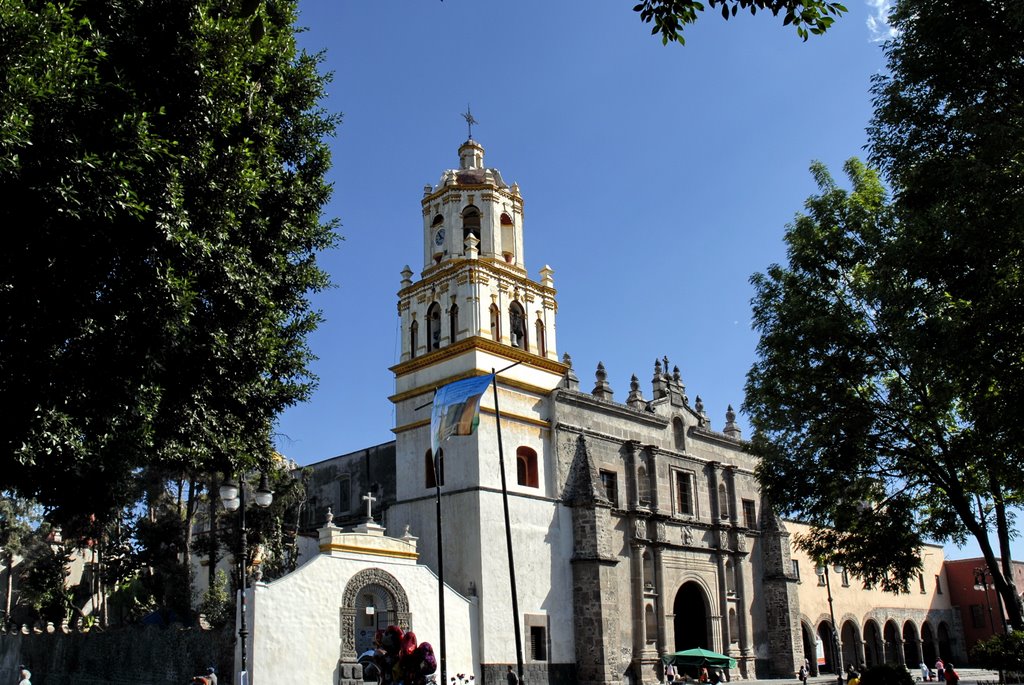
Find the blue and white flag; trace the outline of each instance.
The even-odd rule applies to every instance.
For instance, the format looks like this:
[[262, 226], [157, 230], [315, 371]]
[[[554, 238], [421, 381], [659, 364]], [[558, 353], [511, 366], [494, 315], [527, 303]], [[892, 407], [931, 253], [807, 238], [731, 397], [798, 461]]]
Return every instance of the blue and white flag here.
[[445, 385], [436, 391], [433, 403], [431, 421], [431, 440], [432, 454], [437, 455], [441, 443], [452, 435], [471, 435], [479, 424], [479, 409], [481, 396], [494, 379], [494, 373], [458, 381]]

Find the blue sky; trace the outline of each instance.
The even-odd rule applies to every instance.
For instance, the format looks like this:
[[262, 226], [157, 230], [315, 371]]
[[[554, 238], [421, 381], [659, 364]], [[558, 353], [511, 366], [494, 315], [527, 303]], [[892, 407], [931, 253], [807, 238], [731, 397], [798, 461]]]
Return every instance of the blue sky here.
[[473, 132], [486, 151], [485, 163], [520, 185], [525, 202], [525, 263], [533, 278], [545, 264], [552, 266], [558, 295], [557, 351], [570, 353], [583, 389], [592, 387], [596, 364], [603, 361], [617, 399], [624, 401], [634, 372], [648, 398], [655, 357], [679, 366], [690, 400], [700, 395], [714, 427], [721, 430], [728, 403], [739, 409], [745, 376], [754, 358], [757, 339], [750, 327], [750, 275], [784, 259], [783, 232], [815, 187], [807, 169], [814, 159], [826, 163], [838, 178], [846, 158], [863, 155], [871, 109], [869, 81], [884, 65], [880, 44], [882, 0], [847, 2], [850, 11], [825, 35], [803, 42], [771, 14], [739, 15], [727, 22], [711, 10], [685, 31], [686, 46], [663, 46], [631, 10], [632, 0], [443, 0], [396, 1], [302, 0], [300, 46], [325, 53], [325, 68], [335, 74], [324, 106], [345, 116], [332, 145], [334, 197], [325, 212], [342, 220], [343, 244], [320, 259], [337, 286], [313, 300], [327, 321], [311, 338], [320, 385], [310, 402], [286, 411], [279, 424], [278, 450], [302, 465], [392, 439], [393, 366], [399, 349], [396, 297], [403, 265], [422, 269], [420, 199], [423, 187], [457, 164], [457, 148], [468, 136], [461, 115], [469, 104], [478, 123]]

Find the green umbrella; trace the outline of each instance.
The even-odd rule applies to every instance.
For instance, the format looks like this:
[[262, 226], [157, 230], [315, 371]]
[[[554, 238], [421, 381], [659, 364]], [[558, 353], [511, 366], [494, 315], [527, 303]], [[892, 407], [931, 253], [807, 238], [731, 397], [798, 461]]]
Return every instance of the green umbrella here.
[[665, 655], [661, 660], [666, 664], [671, 664], [677, 666], [698, 666], [705, 665], [731, 669], [736, 667], [736, 660], [728, 656], [712, 651], [700, 648], [693, 648]]

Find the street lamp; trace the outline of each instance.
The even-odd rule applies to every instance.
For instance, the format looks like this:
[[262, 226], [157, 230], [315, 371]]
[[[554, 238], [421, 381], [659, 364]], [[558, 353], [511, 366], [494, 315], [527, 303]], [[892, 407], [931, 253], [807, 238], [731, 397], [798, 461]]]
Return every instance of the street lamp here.
[[[996, 633], [992, 609], [992, 605], [989, 598], [989, 587], [994, 587], [994, 584], [990, 583], [991, 576], [991, 572], [988, 568], [982, 567], [978, 567], [974, 569], [974, 590], [984, 592], [990, 620], [990, 627], [994, 636]], [[1006, 632], [1006, 622], [1003, 613], [1001, 599], [997, 597], [999, 604], [1001, 623], [1003, 627], [1003, 631]]]
[[[815, 572], [819, 577], [824, 577], [828, 600], [833, 642], [833, 650], [837, 681], [837, 685], [843, 685], [841, 644], [839, 634], [835, 620], [833, 606], [833, 599], [831, 591], [829, 576], [829, 570], [826, 565], [822, 564], [816, 567]], [[844, 569], [842, 565], [838, 564], [834, 564], [833, 569], [836, 574], [842, 574]]]
[[[219, 495], [226, 510], [230, 512], [239, 511], [239, 524], [241, 551], [239, 566], [239, 574], [241, 593], [240, 625], [238, 634], [241, 646], [241, 670], [239, 674], [239, 685], [248, 685], [247, 662], [247, 604], [246, 600], [247, 578], [247, 532], [245, 519], [246, 501], [246, 481], [244, 473], [237, 483], [229, 478], [223, 482], [219, 489]], [[254, 497], [256, 505], [261, 508], [268, 508], [273, 500], [273, 492], [269, 489], [267, 474], [263, 473]]]

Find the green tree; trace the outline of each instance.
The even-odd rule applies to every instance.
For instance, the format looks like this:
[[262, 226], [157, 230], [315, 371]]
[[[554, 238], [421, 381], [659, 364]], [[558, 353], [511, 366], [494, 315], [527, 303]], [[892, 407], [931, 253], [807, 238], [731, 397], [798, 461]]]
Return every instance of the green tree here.
[[313, 383], [306, 337], [321, 319], [310, 307], [309, 294], [329, 284], [315, 254], [336, 244], [333, 222], [320, 219], [331, 189], [324, 178], [330, 159], [325, 141], [338, 121], [317, 106], [328, 78], [318, 72], [319, 57], [298, 52], [294, 41], [295, 0], [157, 0], [147, 3], [26, 1], [0, 3], [0, 224], [7, 228], [5, 249], [0, 252], [0, 401], [6, 409], [0, 435], [0, 486], [40, 500], [60, 520], [93, 512], [102, 517], [131, 503], [132, 483], [141, 468], [154, 464], [173, 472], [205, 472], [269, 462], [273, 422], [284, 408], [307, 397]]
[[[1024, 241], [1024, 11], [1017, 5], [995, 2], [963, 3], [902, 0], [890, 16], [897, 37], [885, 45], [889, 71], [874, 80], [875, 113], [870, 130], [872, 162], [882, 168], [894, 191], [889, 202], [875, 173], [854, 162], [847, 165], [853, 192], [840, 190], [820, 165], [814, 168], [820, 190], [786, 234], [789, 263], [755, 276], [754, 323], [761, 335], [758, 360], [748, 376], [746, 407], [755, 431], [751, 449], [764, 460], [758, 470], [768, 497], [780, 511], [807, 519], [817, 529], [800, 543], [813, 555], [839, 558], [857, 575], [888, 588], [902, 588], [920, 568], [918, 550], [923, 541], [977, 540], [1014, 627], [1022, 627], [1021, 609], [1008, 574], [1015, 514], [1022, 502], [1022, 427], [1014, 419], [1024, 395], [1024, 328], [1021, 259]], [[988, 537], [994, 532], [1000, 559]]]
[[[834, 18], [846, 12], [846, 7], [840, 3], [821, 0], [706, 0], [711, 9], [720, 9], [721, 16], [727, 20], [742, 11], [755, 15], [759, 9], [776, 17], [782, 14], [784, 26], [792, 25], [800, 37], [806, 41], [810, 35], [822, 35], [834, 22]], [[639, 13], [642, 22], [652, 24], [652, 35], [661, 35], [663, 44], [670, 42], [686, 43], [682, 34], [686, 25], [696, 23], [699, 12], [705, 11], [704, 3], [694, 0], [643, 0], [632, 9]]]
[[32, 537], [34, 531], [39, 525], [42, 511], [34, 502], [9, 493], [0, 493], [0, 554], [3, 560], [3, 566], [7, 570], [4, 592], [3, 619], [0, 623], [0, 629], [11, 616], [13, 592], [14, 566], [15, 557], [23, 554]]
[[[963, 453], [973, 461], [961, 495], [954, 486], [949, 502], [980, 545], [996, 587], [1015, 619], [1014, 626], [1022, 628], [1020, 602], [1013, 588], [1009, 542], [1014, 530], [1013, 513], [1024, 501], [1020, 475], [1024, 470], [1024, 425], [1013, 419], [1024, 402], [1024, 275], [1021, 257], [1024, 245], [1024, 6], [990, 0], [973, 3], [907, 1], [899, 2], [890, 18], [898, 36], [886, 46], [889, 72], [874, 78], [875, 113], [870, 130], [872, 159], [891, 179], [902, 223], [901, 248], [914, 257], [913, 277], [942, 300], [945, 323], [942, 333], [952, 361], [944, 370], [956, 384], [960, 425], [955, 438], [967, 445]], [[974, 526], [966, 508], [983, 510]], [[995, 533], [998, 553], [987, 538], [989, 530]]]
[[[979, 459], [985, 428], [966, 413], [966, 391], [957, 367], [963, 355], [958, 346], [956, 306], [917, 275], [917, 253], [904, 241], [904, 228], [876, 173], [853, 159], [845, 166], [852, 190], [839, 188], [821, 164], [811, 167], [821, 192], [811, 198], [786, 234], [788, 264], [754, 276], [754, 324], [760, 335], [757, 360], [748, 375], [745, 408], [755, 429], [750, 450], [761, 458], [757, 471], [765, 496], [780, 513], [797, 516], [813, 525], [812, 532], [796, 541], [814, 557], [840, 561], [860, 578], [889, 590], [907, 590], [909, 580], [921, 570], [919, 549], [924, 540], [963, 540], [970, 534], [987, 547], [988, 509], [976, 503], [995, 501], [988, 472], [1011, 467], [1012, 460], [987, 453]], [[1019, 496], [1018, 483], [999, 483], [1002, 500]], [[1019, 621], [1020, 613], [1010, 609], [1011, 621]]]

